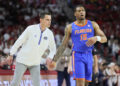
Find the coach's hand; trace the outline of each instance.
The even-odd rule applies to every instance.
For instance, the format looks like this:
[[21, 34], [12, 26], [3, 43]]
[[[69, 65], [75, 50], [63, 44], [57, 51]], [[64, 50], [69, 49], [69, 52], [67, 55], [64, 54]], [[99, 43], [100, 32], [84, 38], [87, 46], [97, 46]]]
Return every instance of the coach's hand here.
[[97, 40], [96, 36], [86, 39], [88, 40], [86, 43], [87, 46], [89, 47], [95, 44]]
[[13, 60], [13, 56], [9, 55], [6, 60], [7, 64], [10, 65], [11, 65]]

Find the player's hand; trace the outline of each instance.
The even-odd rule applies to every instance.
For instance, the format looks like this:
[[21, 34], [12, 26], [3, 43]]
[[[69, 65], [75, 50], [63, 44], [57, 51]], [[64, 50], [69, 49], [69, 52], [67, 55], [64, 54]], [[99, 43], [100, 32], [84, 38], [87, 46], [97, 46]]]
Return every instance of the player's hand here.
[[46, 63], [48, 66], [51, 62], [52, 64], [52, 59], [48, 58], [46, 59]]
[[50, 71], [55, 69], [56, 65], [56, 62], [52, 61], [50, 64], [47, 64], [48, 71], [49, 69]]
[[11, 65], [13, 60], [13, 56], [9, 55], [6, 60], [7, 64], [10, 65]]
[[86, 42], [87, 47], [88, 46], [89, 47], [95, 44], [97, 40], [96, 36], [93, 37], [87, 39], [89, 40]]
[[72, 66], [68, 66], [67, 72], [70, 73], [72, 72]]
[[94, 68], [94, 73], [97, 74], [98, 72], [98, 68], [99, 67], [95, 66], [94, 66], [93, 70]]

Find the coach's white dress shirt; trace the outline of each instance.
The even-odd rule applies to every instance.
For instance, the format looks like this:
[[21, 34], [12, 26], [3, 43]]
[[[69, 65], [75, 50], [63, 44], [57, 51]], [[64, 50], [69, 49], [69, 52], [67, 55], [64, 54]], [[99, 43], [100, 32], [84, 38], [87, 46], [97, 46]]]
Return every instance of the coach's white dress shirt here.
[[35, 24], [37, 25], [32, 25], [28, 26], [25, 30], [17, 40], [15, 43], [12, 47], [10, 51], [10, 55], [14, 55], [17, 51], [17, 56], [16, 61], [20, 63], [22, 63], [29, 66], [38, 65], [39, 65], [43, 54], [44, 54], [45, 50], [49, 48], [50, 52], [48, 56], [49, 58], [53, 59], [54, 56], [56, 52], [56, 48], [53, 32], [49, 29], [47, 28], [42, 32], [40, 28], [40, 24]]

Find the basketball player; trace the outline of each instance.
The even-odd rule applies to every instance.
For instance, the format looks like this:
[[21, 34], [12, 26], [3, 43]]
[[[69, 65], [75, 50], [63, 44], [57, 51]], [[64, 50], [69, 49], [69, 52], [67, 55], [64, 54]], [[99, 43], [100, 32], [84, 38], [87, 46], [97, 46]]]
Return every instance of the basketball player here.
[[107, 42], [107, 39], [103, 32], [100, 28], [98, 24], [94, 21], [87, 20], [85, 17], [86, 15], [86, 11], [84, 7], [85, 6], [79, 5], [77, 6], [76, 6], [74, 14], [76, 18], [76, 22], [75, 20], [72, 24], [67, 25], [65, 29], [65, 35], [61, 45], [58, 49], [58, 50], [54, 58], [54, 62], [55, 61], [61, 56], [65, 49], [67, 45], [70, 38], [71, 37], [73, 45], [72, 52], [72, 67], [74, 79], [76, 79], [76, 85], [79, 86], [88, 86], [88, 82], [90, 82], [92, 78], [92, 71], [93, 59], [92, 52], [93, 46], [97, 41], [101, 43], [103, 43]]
[[[48, 48], [49, 47], [50, 52], [47, 59], [47, 64], [50, 64], [52, 60], [52, 58], [53, 58], [56, 51], [56, 47], [54, 38], [53, 33], [49, 28], [51, 24], [51, 14], [46, 12], [44, 12], [40, 14], [40, 24], [37, 24], [28, 26], [22, 34], [17, 40], [10, 51], [10, 56], [8, 56], [7, 60], [8, 64], [11, 64], [13, 59], [13, 55], [17, 53], [16, 64], [16, 67], [13, 79], [11, 85], [12, 86], [19, 86], [19, 84], [24, 73], [28, 68], [29, 70], [32, 78], [33, 84], [33, 86], [40, 86], [40, 64], [41, 58], [44, 53]], [[18, 52], [16, 51], [20, 48], [21, 46], [21, 48]]]

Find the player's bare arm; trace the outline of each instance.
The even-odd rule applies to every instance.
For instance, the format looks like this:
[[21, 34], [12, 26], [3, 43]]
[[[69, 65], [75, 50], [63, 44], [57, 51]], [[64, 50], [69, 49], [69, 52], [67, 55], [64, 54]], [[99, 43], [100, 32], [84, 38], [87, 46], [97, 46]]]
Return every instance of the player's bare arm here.
[[69, 59], [70, 58], [68, 65], [67, 73], [68, 71], [68, 73], [72, 72], [72, 57], [70, 55]]
[[102, 39], [98, 42], [103, 43], [107, 42], [107, 38], [104, 33], [100, 28], [98, 24], [96, 22], [92, 22], [95, 32], [95, 33], [96, 36], [100, 36], [101, 38]]
[[94, 60], [94, 64], [93, 67], [95, 75], [97, 72], [98, 74], [98, 62], [97, 55], [95, 55], [93, 56]]
[[87, 46], [91, 46], [97, 42], [98, 40], [100, 43], [104, 43], [107, 42], [107, 39], [104, 33], [100, 28], [98, 24], [96, 22], [92, 21], [92, 24], [95, 32], [95, 36], [88, 39], [88, 41], [86, 43]]
[[62, 43], [58, 49], [56, 54], [54, 58], [54, 61], [58, 61], [56, 60], [59, 59], [61, 55], [62, 55], [68, 44], [70, 38], [71, 32], [71, 24], [67, 25], [65, 29], [65, 33]]

